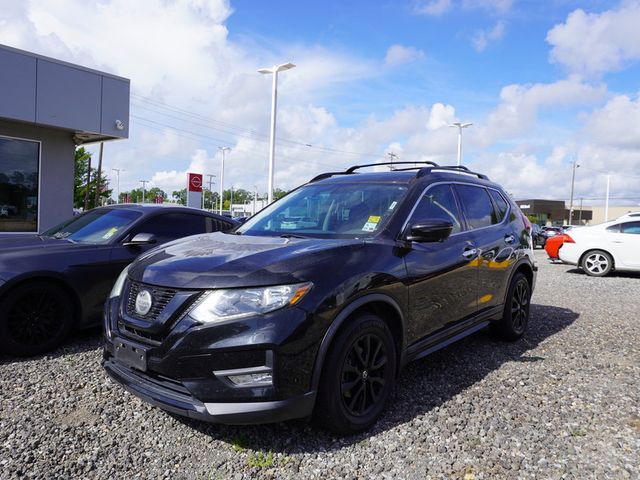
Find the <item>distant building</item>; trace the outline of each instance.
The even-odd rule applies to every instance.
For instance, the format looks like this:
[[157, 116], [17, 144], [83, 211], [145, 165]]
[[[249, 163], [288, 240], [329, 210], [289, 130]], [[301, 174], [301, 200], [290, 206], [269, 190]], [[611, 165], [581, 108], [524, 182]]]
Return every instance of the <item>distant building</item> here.
[[0, 45], [0, 234], [32, 232], [41, 232], [71, 217], [73, 212], [74, 174], [74, 150], [77, 145], [129, 137], [129, 102], [130, 80], [116, 76], [27, 52]]
[[532, 199], [518, 200], [515, 202], [520, 208], [533, 222], [543, 226], [561, 226], [565, 224], [582, 225], [589, 223], [592, 219], [592, 211], [583, 208], [582, 210], [574, 206], [572, 222], [569, 221], [569, 210], [565, 205], [565, 201], [554, 200]]
[[[640, 211], [640, 206], [635, 206], [630, 205], [624, 206], [614, 206], [610, 205], [608, 209], [608, 221], [613, 220], [627, 213], [632, 212], [636, 212]], [[597, 224], [605, 222], [605, 206], [598, 206], [594, 207], [587, 207], [593, 210], [593, 215], [592, 224]]]

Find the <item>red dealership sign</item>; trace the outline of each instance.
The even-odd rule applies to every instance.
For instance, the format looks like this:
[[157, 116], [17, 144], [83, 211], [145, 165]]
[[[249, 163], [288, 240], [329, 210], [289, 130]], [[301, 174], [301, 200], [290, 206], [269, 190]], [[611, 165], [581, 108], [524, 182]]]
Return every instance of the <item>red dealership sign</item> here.
[[202, 174], [192, 173], [188, 173], [188, 191], [193, 192], [202, 192], [202, 188], [203, 176]]

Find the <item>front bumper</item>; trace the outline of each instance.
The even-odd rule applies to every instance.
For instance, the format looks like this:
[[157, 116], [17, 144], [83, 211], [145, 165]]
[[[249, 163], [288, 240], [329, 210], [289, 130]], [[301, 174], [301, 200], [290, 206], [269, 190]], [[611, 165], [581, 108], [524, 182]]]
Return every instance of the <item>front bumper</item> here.
[[303, 395], [285, 400], [223, 403], [215, 402], [206, 403], [198, 400], [172, 382], [152, 378], [128, 368], [111, 359], [105, 359], [102, 363], [109, 376], [123, 386], [126, 390], [149, 403], [170, 412], [187, 417], [214, 423], [235, 424], [246, 424], [271, 423], [310, 416], [313, 410], [316, 396], [315, 392], [309, 392]]

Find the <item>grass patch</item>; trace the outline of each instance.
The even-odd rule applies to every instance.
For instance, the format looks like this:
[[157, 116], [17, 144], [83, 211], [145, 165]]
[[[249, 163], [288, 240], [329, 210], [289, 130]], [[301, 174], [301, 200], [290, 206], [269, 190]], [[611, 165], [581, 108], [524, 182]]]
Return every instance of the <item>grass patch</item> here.
[[253, 468], [259, 468], [259, 469], [272, 467], [276, 464], [273, 452], [270, 451], [266, 453], [260, 451], [251, 453], [247, 459], [247, 465]]

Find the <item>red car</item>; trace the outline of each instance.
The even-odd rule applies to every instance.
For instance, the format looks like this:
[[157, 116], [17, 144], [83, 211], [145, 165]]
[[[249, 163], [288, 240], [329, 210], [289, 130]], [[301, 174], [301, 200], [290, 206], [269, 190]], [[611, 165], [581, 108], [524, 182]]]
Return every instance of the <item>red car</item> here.
[[575, 243], [568, 233], [559, 233], [546, 239], [544, 247], [545, 250], [551, 260], [559, 260], [559, 251], [564, 243]]

